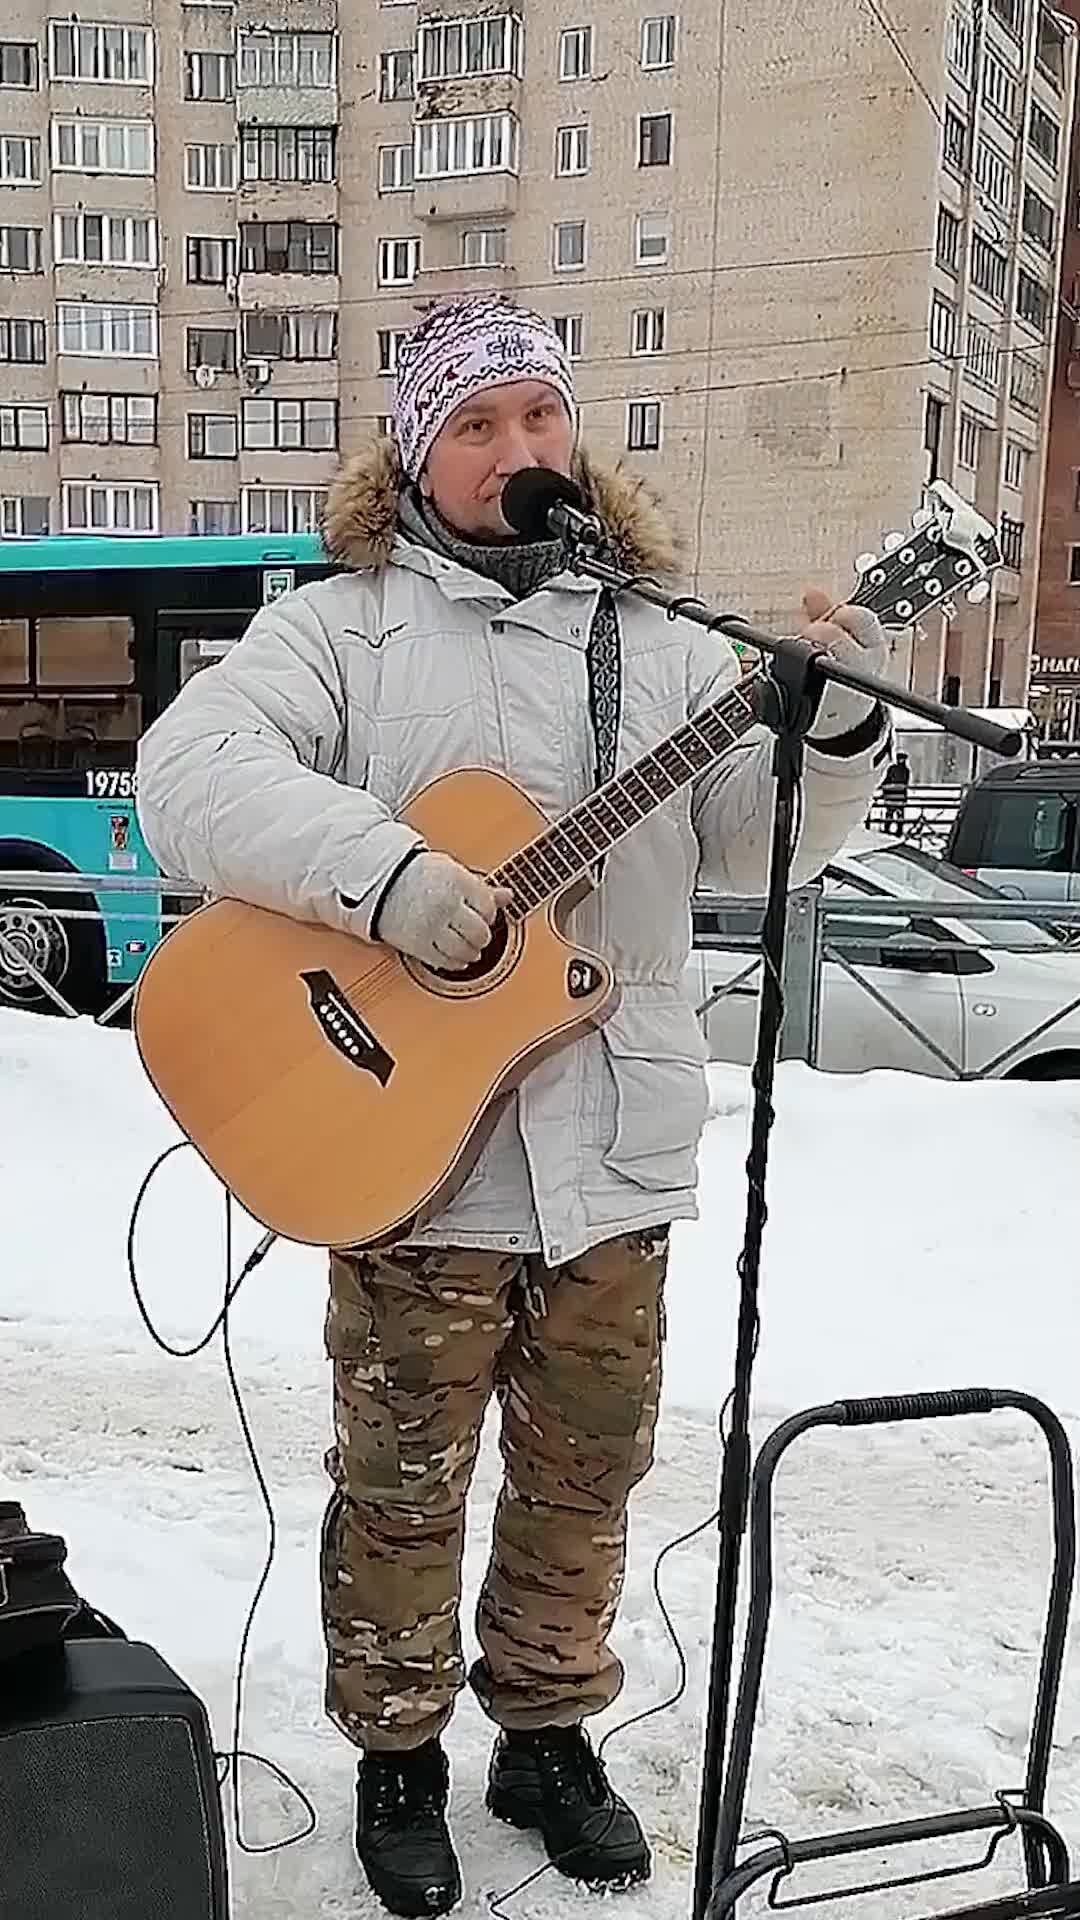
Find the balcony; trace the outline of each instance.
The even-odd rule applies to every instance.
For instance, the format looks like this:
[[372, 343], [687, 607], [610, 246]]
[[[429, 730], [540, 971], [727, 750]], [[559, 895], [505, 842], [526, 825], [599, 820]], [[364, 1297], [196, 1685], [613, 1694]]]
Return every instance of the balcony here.
[[471, 221], [491, 217], [500, 219], [515, 214], [518, 206], [519, 182], [516, 175], [504, 172], [471, 175], [416, 182], [412, 201], [414, 216], [419, 220], [432, 223]]
[[1024, 531], [1024, 523], [1002, 513], [1000, 523], [1000, 538], [1004, 567], [1018, 573], [1022, 567]]
[[511, 290], [517, 283], [517, 268], [506, 262], [484, 266], [466, 266], [459, 261], [442, 264], [425, 263], [421, 268], [410, 290], [419, 304], [447, 295]]

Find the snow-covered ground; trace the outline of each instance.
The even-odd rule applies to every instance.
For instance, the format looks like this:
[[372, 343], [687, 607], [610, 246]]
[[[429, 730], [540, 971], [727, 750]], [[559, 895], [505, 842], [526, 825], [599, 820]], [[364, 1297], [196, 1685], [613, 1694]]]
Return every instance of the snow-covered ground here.
[[[218, 1345], [195, 1361], [172, 1361], [151, 1345], [130, 1302], [124, 1252], [128, 1212], [141, 1175], [174, 1131], [143, 1079], [129, 1037], [78, 1024], [0, 1013], [0, 1493], [21, 1498], [34, 1525], [66, 1534], [75, 1583], [134, 1636], [150, 1640], [209, 1704], [218, 1745], [228, 1745], [235, 1649], [265, 1551], [265, 1523], [229, 1398]], [[800, 1834], [983, 1802], [1020, 1781], [1045, 1594], [1049, 1529], [1044, 1447], [1034, 1427], [1006, 1416], [817, 1436], [792, 1451], [778, 1481], [777, 1594], [749, 1817]], [[755, 1405], [758, 1440], [784, 1412], [837, 1396], [986, 1383], [1039, 1392], [1076, 1427], [1080, 1412], [1076, 1247], [1080, 1244], [1080, 1089], [1067, 1084], [951, 1086], [895, 1074], [830, 1079], [793, 1064], [780, 1070]], [[324, 1719], [315, 1555], [329, 1423], [328, 1370], [322, 1357], [323, 1261], [308, 1251], [277, 1247], [247, 1285], [232, 1314], [236, 1364], [280, 1524], [279, 1552], [251, 1642], [244, 1742], [292, 1773], [317, 1803], [320, 1829], [300, 1847], [232, 1861], [235, 1920], [291, 1920], [373, 1913], [348, 1847], [353, 1753]], [[629, 1578], [616, 1641], [629, 1673], [625, 1694], [606, 1724], [664, 1700], [678, 1671], [651, 1593], [660, 1548], [711, 1512], [719, 1472], [715, 1414], [730, 1380], [748, 1107], [745, 1076], [719, 1068], [702, 1160], [702, 1222], [677, 1232], [671, 1283], [666, 1397], [657, 1468], [635, 1501]], [[688, 1913], [716, 1541], [709, 1529], [665, 1561], [663, 1588], [689, 1658], [689, 1689], [680, 1704], [613, 1741], [606, 1757], [656, 1839], [657, 1878], [619, 1907], [629, 1920]], [[212, 1320], [222, 1289], [222, 1206], [211, 1179], [188, 1152], [170, 1160], [148, 1202], [137, 1253], [148, 1301], [166, 1337], [182, 1344]], [[490, 1729], [467, 1697], [451, 1729], [455, 1825], [468, 1883], [465, 1914], [478, 1914], [541, 1859], [534, 1842], [492, 1825], [481, 1804]], [[1080, 1674], [1068, 1667], [1051, 1776], [1050, 1808], [1080, 1854]], [[1021, 1883], [1015, 1852], [1002, 1873], [920, 1894], [841, 1903], [839, 1914], [911, 1915]], [[288, 1833], [298, 1810], [255, 1774], [244, 1797], [247, 1837], [261, 1844]], [[472, 1500], [467, 1583], [477, 1590], [496, 1480], [496, 1453], [487, 1445]], [[509, 1903], [508, 1914], [557, 1920], [588, 1898], [550, 1874]], [[240, 1253], [258, 1236], [243, 1222]]]

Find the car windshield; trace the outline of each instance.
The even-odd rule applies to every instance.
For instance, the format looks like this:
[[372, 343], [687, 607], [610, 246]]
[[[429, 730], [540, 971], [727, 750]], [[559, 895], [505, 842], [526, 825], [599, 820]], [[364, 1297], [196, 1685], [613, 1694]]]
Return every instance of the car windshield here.
[[[924, 899], [930, 902], [965, 901], [973, 897], [999, 901], [1005, 898], [998, 890], [969, 877], [944, 861], [913, 847], [891, 848], [877, 847], [853, 855], [854, 864], [890, 881], [908, 897]], [[1062, 944], [1062, 935], [1051, 927], [1024, 919], [1008, 920], [967, 920], [948, 923], [959, 932], [969, 929], [983, 945], [1028, 950], [1053, 950]]]

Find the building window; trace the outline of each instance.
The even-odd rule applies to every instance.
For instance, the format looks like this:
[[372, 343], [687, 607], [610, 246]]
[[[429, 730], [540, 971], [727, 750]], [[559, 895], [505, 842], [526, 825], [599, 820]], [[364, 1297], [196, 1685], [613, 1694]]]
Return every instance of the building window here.
[[1029, 455], [1029, 448], [1009, 438], [1006, 442], [1004, 466], [1004, 484], [1017, 492], [1023, 492]]
[[505, 73], [522, 78], [523, 34], [521, 20], [513, 13], [486, 18], [423, 22], [419, 26], [419, 77], [421, 82], [450, 79], [471, 75]]
[[233, 328], [200, 328], [187, 328], [186, 343], [186, 365], [189, 372], [193, 372], [200, 367], [206, 367], [216, 372], [235, 373], [237, 365], [236, 334]]
[[241, 130], [241, 172], [243, 180], [282, 183], [331, 183], [335, 180], [336, 131], [334, 127], [253, 127]]
[[241, 32], [239, 39], [239, 82], [241, 87], [320, 88], [333, 88], [336, 76], [335, 43], [333, 34], [322, 32], [298, 32], [255, 30]]
[[230, 500], [203, 500], [190, 501], [189, 530], [192, 535], [209, 537], [234, 536], [240, 534], [241, 520], [239, 502]]
[[563, 82], [591, 77], [592, 72], [593, 54], [593, 30], [590, 25], [565, 29], [559, 35], [559, 77]]
[[212, 192], [231, 192], [235, 190], [237, 177], [236, 150], [233, 145], [220, 143], [191, 143], [184, 147], [185, 183], [190, 190]]
[[416, 129], [415, 173], [418, 180], [422, 180], [501, 171], [516, 173], [518, 164], [518, 121], [510, 112], [458, 119], [444, 119], [421, 122]]
[[661, 402], [657, 400], [630, 401], [627, 411], [627, 431], [626, 444], [630, 451], [654, 451], [659, 449], [661, 442]]
[[336, 450], [338, 442], [338, 405], [334, 399], [258, 399], [243, 400], [243, 445], [247, 450], [310, 451], [323, 452]]
[[588, 124], [559, 127], [556, 131], [556, 147], [555, 172], [557, 177], [585, 175], [588, 171], [590, 162], [590, 141]]
[[943, 401], [936, 395], [927, 393], [924, 414], [924, 449], [927, 455], [926, 483], [931, 483], [939, 477], [941, 446], [945, 409]]
[[236, 459], [238, 451], [238, 425], [236, 415], [229, 413], [198, 413], [187, 414], [187, 450], [189, 458], [227, 460]]
[[157, 221], [145, 216], [73, 212], [54, 215], [54, 248], [57, 263], [154, 268], [158, 263]]
[[63, 354], [103, 357], [156, 359], [158, 355], [158, 313], [156, 307], [80, 302], [59, 304], [57, 308], [58, 351]]
[[990, 0], [990, 9], [1012, 35], [1018, 35], [1019, 31], [1022, 7], [1022, 0]]
[[973, 415], [963, 412], [960, 417], [957, 453], [958, 466], [975, 472], [978, 467], [982, 428], [981, 422]]
[[969, 129], [964, 119], [951, 108], [947, 107], [944, 114], [942, 156], [944, 165], [956, 174], [963, 176], [967, 173]]
[[243, 314], [244, 358], [262, 358], [295, 362], [333, 362], [338, 352], [338, 315], [332, 310], [263, 310]]
[[670, 113], [638, 116], [638, 156], [637, 163], [639, 167], [666, 166], [671, 165], [672, 149], [672, 117]]
[[49, 443], [49, 416], [47, 407], [28, 405], [1, 405], [0, 410], [0, 449], [15, 451], [47, 451]]
[[257, 221], [240, 224], [240, 269], [247, 273], [304, 274], [313, 275], [332, 274], [337, 271], [338, 249], [337, 226], [329, 222], [281, 221]]
[[467, 228], [462, 233], [462, 264], [467, 267], [492, 268], [505, 265], [508, 257], [508, 233], [505, 227]]
[[556, 271], [568, 271], [584, 268], [586, 261], [586, 223], [582, 221], [556, 223], [553, 230], [553, 266]]
[[46, 361], [46, 330], [44, 321], [35, 319], [0, 318], [0, 364], [31, 364], [44, 365]]
[[377, 369], [380, 375], [393, 375], [397, 372], [399, 350], [401, 343], [408, 335], [408, 329], [379, 329], [377, 336], [377, 346], [378, 350]]
[[666, 309], [662, 307], [635, 310], [631, 316], [631, 353], [636, 356], [659, 354], [665, 350], [666, 330]]
[[236, 265], [236, 241], [230, 238], [188, 236], [185, 243], [186, 265], [186, 279], [189, 284], [215, 285], [223, 286], [235, 277]]
[[1065, 66], [1065, 33], [1047, 8], [1040, 6], [1038, 14], [1038, 34], [1036, 48], [1036, 63], [1044, 76], [1057, 91], [1063, 90]]
[[48, 535], [50, 528], [50, 502], [47, 496], [1, 496], [0, 501], [0, 537], [39, 537]]
[[[969, 319], [966, 326], [964, 368], [966, 375], [976, 383], [997, 393], [1000, 382], [1001, 356], [996, 330], [974, 319]], [[953, 325], [955, 333], [955, 312], [953, 312]]]
[[3, 40], [0, 44], [0, 87], [36, 89], [39, 83], [38, 48], [36, 43]]
[[1007, 271], [1007, 257], [990, 244], [982, 234], [977, 231], [972, 236], [970, 269], [972, 284], [989, 299], [1000, 305], [1004, 303]]
[[379, 286], [410, 285], [415, 281], [420, 265], [420, 238], [410, 237], [405, 238], [381, 239], [378, 244], [377, 278]]
[[661, 214], [642, 214], [637, 217], [635, 225], [635, 257], [637, 265], [661, 265], [668, 261], [670, 249], [670, 226], [668, 216]]
[[152, 122], [133, 122], [78, 120], [54, 120], [52, 124], [52, 161], [56, 170], [118, 175], [153, 176], [155, 169], [154, 127]]
[[640, 65], [645, 69], [655, 69], [668, 68], [674, 65], [676, 46], [676, 15], [669, 15], [644, 19], [641, 24]]
[[0, 184], [15, 186], [40, 184], [42, 178], [41, 167], [41, 141], [36, 137], [17, 135], [1, 135], [0, 140]]
[[235, 61], [231, 53], [197, 51], [184, 53], [184, 98], [190, 101], [231, 101], [235, 96]]
[[583, 352], [583, 315], [579, 314], [555, 315], [552, 320], [553, 329], [560, 340], [567, 355], [572, 360], [580, 359]]
[[326, 506], [326, 489], [306, 487], [250, 487], [243, 490], [242, 499], [243, 528], [246, 533], [279, 534], [317, 532]]
[[153, 83], [153, 36], [149, 27], [81, 23], [53, 20], [49, 22], [50, 72], [53, 80], [149, 85]]
[[946, 53], [949, 66], [961, 79], [970, 85], [973, 57], [973, 19], [965, 6], [955, 5], [950, 10], [947, 22]]
[[1016, 302], [1018, 315], [1042, 335], [1048, 329], [1051, 307], [1051, 292], [1022, 266], [1018, 268]]
[[64, 442], [96, 445], [113, 444], [152, 446], [157, 443], [157, 400], [153, 397], [118, 393], [71, 391], [61, 394], [61, 429]]
[[1043, 379], [1042, 370], [1038, 362], [1025, 353], [1014, 352], [1010, 369], [1009, 396], [1012, 404], [1024, 411], [1037, 415], [1042, 405]]
[[380, 194], [411, 190], [414, 184], [414, 156], [413, 141], [405, 143], [381, 146], [378, 151], [378, 189]]
[[35, 227], [2, 225], [0, 229], [0, 270], [13, 273], [36, 274], [43, 272], [43, 231]]
[[939, 206], [937, 220], [935, 257], [938, 265], [955, 274], [958, 270], [961, 223], [957, 216], [944, 206]]
[[1013, 174], [1011, 160], [992, 144], [981, 138], [976, 145], [974, 170], [976, 182], [985, 196], [992, 204], [1006, 213], [1010, 211], [1012, 204]]
[[935, 292], [931, 300], [929, 337], [931, 349], [936, 353], [947, 357], [955, 354], [956, 336], [956, 309], [954, 303]]
[[1005, 566], [1017, 571], [1021, 570], [1024, 529], [1023, 523], [1003, 513], [1000, 518], [1000, 534], [1003, 562]]
[[1025, 187], [1022, 214], [1022, 225], [1024, 234], [1043, 250], [1053, 253], [1054, 245], [1055, 219], [1053, 207], [1030, 187]]
[[1029, 133], [1030, 145], [1049, 167], [1056, 170], [1060, 145], [1060, 129], [1058, 123], [1034, 100], [1031, 105]]
[[987, 49], [984, 53], [982, 73], [982, 98], [986, 107], [1011, 127], [1015, 124], [1017, 108], [1017, 84], [1010, 70]]
[[385, 103], [411, 100], [414, 96], [414, 58], [412, 48], [383, 51], [380, 55], [379, 99]]
[[156, 485], [138, 483], [110, 485], [95, 483], [71, 482], [62, 487], [62, 523], [64, 532], [77, 533], [155, 534], [159, 525], [158, 490]]

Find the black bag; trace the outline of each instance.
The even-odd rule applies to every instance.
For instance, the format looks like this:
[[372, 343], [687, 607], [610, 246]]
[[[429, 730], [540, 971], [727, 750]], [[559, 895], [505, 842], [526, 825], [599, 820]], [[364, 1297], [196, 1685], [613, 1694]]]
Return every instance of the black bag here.
[[70, 1638], [126, 1638], [121, 1629], [83, 1602], [64, 1570], [68, 1547], [61, 1536], [31, 1532], [20, 1503], [0, 1500], [0, 1665], [30, 1654], [40, 1654]]

